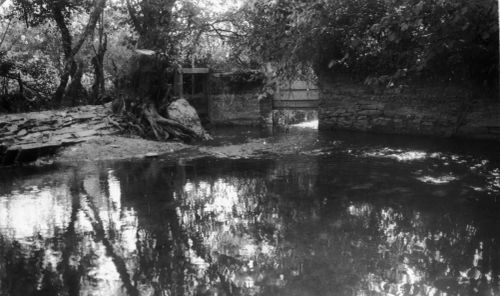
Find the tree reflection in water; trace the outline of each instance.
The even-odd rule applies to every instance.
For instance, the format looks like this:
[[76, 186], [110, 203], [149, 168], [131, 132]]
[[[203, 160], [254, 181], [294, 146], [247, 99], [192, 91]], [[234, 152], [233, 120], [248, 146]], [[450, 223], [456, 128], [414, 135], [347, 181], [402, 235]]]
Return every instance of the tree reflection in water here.
[[332, 163], [320, 157], [302, 157], [256, 160], [220, 160], [206, 159], [174, 164], [157, 161], [125, 162], [67, 170], [63, 179], [49, 172], [38, 179], [34, 177], [18, 190], [0, 196], [0, 295], [495, 295], [499, 293], [499, 206], [486, 194], [477, 191], [474, 199], [455, 199], [455, 191], [448, 191], [441, 199], [417, 198], [441, 185], [421, 183], [411, 175], [411, 168], [404, 164], [387, 174], [386, 163], [353, 164], [351, 159]]

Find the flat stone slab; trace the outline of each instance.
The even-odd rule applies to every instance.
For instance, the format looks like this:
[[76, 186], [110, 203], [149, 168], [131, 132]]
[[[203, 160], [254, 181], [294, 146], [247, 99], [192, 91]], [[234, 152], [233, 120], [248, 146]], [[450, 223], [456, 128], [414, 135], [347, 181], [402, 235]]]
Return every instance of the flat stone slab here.
[[0, 115], [0, 165], [7, 165], [35, 160], [41, 156], [56, 152], [58, 148], [83, 142], [101, 135], [117, 134], [120, 130], [118, 126], [111, 124], [109, 118], [113, 118], [113, 122], [121, 122], [116, 118], [111, 110], [110, 104], [105, 105], [90, 106], [83, 106], [61, 110]]

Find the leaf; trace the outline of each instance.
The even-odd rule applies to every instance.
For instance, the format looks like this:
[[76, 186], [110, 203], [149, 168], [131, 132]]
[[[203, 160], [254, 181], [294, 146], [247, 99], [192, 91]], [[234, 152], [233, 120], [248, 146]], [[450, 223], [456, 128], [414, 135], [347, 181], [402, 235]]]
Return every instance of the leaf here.
[[361, 44], [361, 41], [358, 39], [355, 39], [351, 40], [351, 47], [355, 49], [356, 48]]
[[397, 36], [398, 35], [394, 32], [391, 32], [388, 36], [388, 40], [392, 42], [396, 40]]
[[419, 15], [422, 11], [424, 4], [424, 3], [425, 2], [421, 1], [416, 5], [415, 4], [414, 10], [415, 14]]
[[380, 24], [375, 24], [371, 26], [370, 30], [375, 33], [379, 33], [380, 32], [380, 28], [381, 28]]

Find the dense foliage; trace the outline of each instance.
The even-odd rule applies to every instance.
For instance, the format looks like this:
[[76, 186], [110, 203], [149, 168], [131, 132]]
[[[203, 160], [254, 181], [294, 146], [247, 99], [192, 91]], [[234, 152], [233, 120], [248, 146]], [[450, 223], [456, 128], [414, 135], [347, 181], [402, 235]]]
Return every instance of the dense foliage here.
[[[231, 31], [227, 29], [232, 20], [211, 9], [213, 3], [226, 7], [227, 3], [220, 3], [216, 0], [162, 1], [123, 0], [119, 1], [29, 0], [0, 1], [0, 43], [2, 76], [4, 86], [0, 100], [4, 106], [0, 112], [10, 112], [91, 103], [102, 103], [110, 97], [117, 97], [116, 91], [134, 85], [129, 83], [134, 73], [130, 74], [133, 57], [137, 55], [136, 49], [150, 50], [161, 56], [162, 64], [167, 67], [212, 67], [228, 70], [224, 65], [229, 47], [225, 40], [230, 38]], [[17, 80], [19, 76], [25, 86], [37, 91], [27, 93], [25, 87], [21, 94]]]
[[285, 0], [256, 0], [246, 5], [244, 11], [245, 17], [248, 21], [246, 46], [251, 49], [253, 56], [262, 60], [276, 62], [283, 73], [295, 73], [310, 66], [321, 72], [343, 74], [370, 82], [383, 80], [389, 83], [405, 78], [424, 78], [461, 81], [475, 80], [476, 82], [493, 84], [498, 82], [498, 16], [497, 1], [490, 0], [453, 1], [438, 0]]
[[[446, 0], [265, 0], [239, 1], [201, 0], [124, 0], [116, 1], [94, 0], [12, 0], [10, 7], [0, 0], [0, 71], [2, 86], [0, 97], [1, 112], [7, 112], [90, 103], [102, 103], [110, 97], [118, 97], [116, 90], [137, 85], [138, 81], [129, 81], [138, 73], [130, 73], [136, 49], [147, 50], [154, 53], [164, 67], [172, 69], [179, 67], [208, 67], [222, 71], [265, 69], [268, 77], [274, 64], [280, 75], [309, 77], [319, 73], [332, 76], [353, 78], [372, 85], [391, 86], [400, 85], [410, 80], [469, 82], [492, 85], [498, 85], [498, 2], [493, 0], [454, 1]], [[153, 90], [153, 101], [162, 100], [169, 86], [161, 84], [160, 91]], [[225, 8], [217, 11], [214, 7]]]

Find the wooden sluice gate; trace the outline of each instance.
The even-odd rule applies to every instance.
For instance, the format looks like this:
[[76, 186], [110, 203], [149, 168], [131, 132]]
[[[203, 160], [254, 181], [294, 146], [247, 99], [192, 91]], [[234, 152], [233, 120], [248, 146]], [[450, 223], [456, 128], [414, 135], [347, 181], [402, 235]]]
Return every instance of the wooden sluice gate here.
[[318, 88], [315, 84], [305, 81], [295, 81], [291, 82], [285, 82], [278, 85], [276, 93], [273, 99], [273, 110], [307, 109], [317, 109], [319, 105], [319, 92]]

